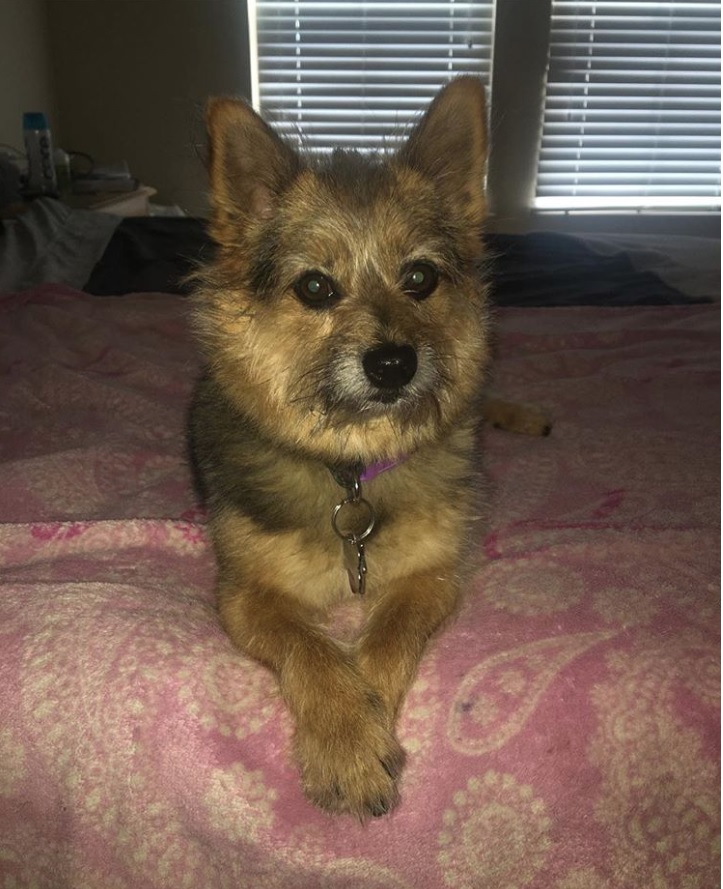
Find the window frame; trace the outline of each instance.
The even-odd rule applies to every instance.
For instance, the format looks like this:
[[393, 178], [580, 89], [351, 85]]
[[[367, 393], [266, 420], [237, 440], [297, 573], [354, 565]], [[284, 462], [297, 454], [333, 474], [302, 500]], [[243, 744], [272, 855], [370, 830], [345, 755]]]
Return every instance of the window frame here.
[[[674, 234], [721, 238], [720, 210], [678, 211], [648, 209], [632, 210], [622, 213], [597, 210], [543, 210], [534, 207], [537, 166], [541, 139], [552, 6], [552, 0], [496, 0], [495, 9], [491, 68], [490, 139], [487, 178], [490, 212], [488, 227], [491, 231], [520, 232], [539, 230], [573, 233], [580, 232], [609, 232], [639, 234]], [[253, 106], [259, 108], [255, 0], [247, 0], [249, 31], [249, 66]]]

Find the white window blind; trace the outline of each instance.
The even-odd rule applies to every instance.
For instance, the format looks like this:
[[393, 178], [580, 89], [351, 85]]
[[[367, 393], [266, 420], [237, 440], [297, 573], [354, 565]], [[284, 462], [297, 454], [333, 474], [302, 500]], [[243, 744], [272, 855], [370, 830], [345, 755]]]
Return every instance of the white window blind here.
[[306, 147], [323, 152], [337, 146], [376, 149], [397, 141], [409, 123], [451, 77], [467, 72], [488, 77], [491, 57], [494, 0], [443, 0], [343, 2], [324, 0], [249, 0], [250, 24], [256, 52], [254, 103], [287, 136], [303, 135]]
[[572, 0], [553, 0], [547, 85], [535, 204], [538, 209], [663, 208], [719, 208], [720, 204], [720, 2], [652, 2], [576, 2]]

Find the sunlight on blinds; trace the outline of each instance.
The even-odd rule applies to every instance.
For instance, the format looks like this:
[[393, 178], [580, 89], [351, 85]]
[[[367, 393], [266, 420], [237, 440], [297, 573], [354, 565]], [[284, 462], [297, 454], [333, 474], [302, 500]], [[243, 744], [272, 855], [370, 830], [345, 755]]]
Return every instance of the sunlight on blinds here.
[[252, 30], [255, 20], [256, 66], [255, 104], [285, 135], [293, 137], [301, 132], [309, 149], [323, 151], [338, 146], [377, 148], [394, 143], [444, 83], [457, 74], [474, 73], [489, 79], [492, 46], [493, 0], [470, 2], [447, 0], [344, 2], [324, 0], [249, 0]]
[[580, 2], [553, 0], [549, 65], [535, 204], [536, 209], [570, 210], [579, 209], [715, 208], [720, 206], [720, 4], [716, 2]]

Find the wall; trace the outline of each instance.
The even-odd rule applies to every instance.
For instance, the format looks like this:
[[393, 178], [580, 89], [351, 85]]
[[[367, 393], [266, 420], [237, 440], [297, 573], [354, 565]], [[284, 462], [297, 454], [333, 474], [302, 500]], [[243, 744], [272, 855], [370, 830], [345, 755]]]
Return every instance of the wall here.
[[47, 35], [45, 25], [45, 0], [0, 0], [0, 85], [0, 141], [23, 151], [22, 114], [26, 111], [44, 111], [50, 115], [51, 126], [58, 124], [47, 56]]
[[134, 175], [158, 189], [157, 203], [177, 204], [192, 215], [205, 212], [206, 173], [198, 153], [204, 145], [202, 110], [205, 99], [212, 94], [250, 95], [246, 6], [244, 0], [46, 0], [53, 76], [60, 122], [55, 141], [66, 149], [86, 151], [100, 162], [127, 160]]

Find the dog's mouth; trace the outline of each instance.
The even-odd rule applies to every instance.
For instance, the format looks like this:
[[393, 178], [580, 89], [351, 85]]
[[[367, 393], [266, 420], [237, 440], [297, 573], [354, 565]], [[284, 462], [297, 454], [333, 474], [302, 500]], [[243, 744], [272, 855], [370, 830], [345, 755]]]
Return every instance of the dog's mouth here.
[[393, 390], [382, 391], [370, 400], [374, 403], [385, 406], [392, 405], [399, 401], [405, 397], [405, 393], [403, 388]]
[[399, 432], [424, 425], [432, 414], [439, 415], [439, 404], [431, 392], [423, 396], [403, 390], [371, 396], [363, 401], [340, 398], [332, 396], [328, 399], [324, 413], [324, 425], [328, 428], [342, 429], [352, 426], [361, 427], [375, 420], [384, 418], [391, 428], [396, 428]]

